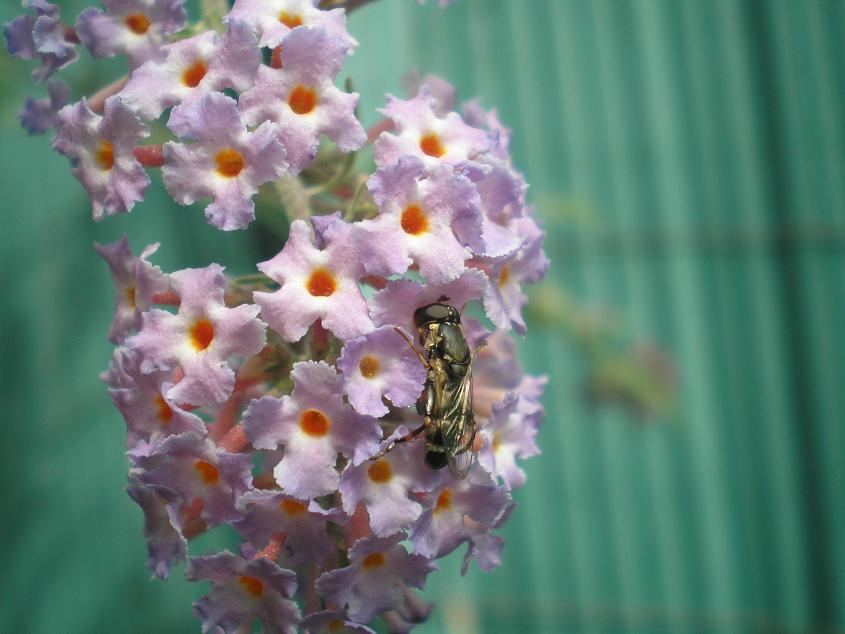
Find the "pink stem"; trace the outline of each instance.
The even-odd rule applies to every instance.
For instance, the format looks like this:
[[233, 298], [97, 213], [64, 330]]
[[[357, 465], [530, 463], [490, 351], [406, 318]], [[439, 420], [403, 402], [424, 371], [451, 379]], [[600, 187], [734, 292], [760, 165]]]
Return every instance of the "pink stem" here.
[[108, 98], [120, 92], [129, 79], [127, 75], [101, 89], [89, 98], [87, 102], [92, 111], [99, 113], [104, 112], [105, 103]]
[[249, 445], [249, 441], [246, 435], [242, 425], [237, 425], [228, 431], [219, 442], [219, 446], [231, 453], [237, 453], [244, 450]]
[[382, 133], [393, 129], [395, 127], [391, 119], [384, 119], [367, 130], [367, 144], [371, 143]]
[[162, 167], [166, 162], [163, 152], [163, 146], [159, 144], [157, 145], [146, 145], [137, 147], [132, 151], [135, 157], [143, 167], [154, 168]]

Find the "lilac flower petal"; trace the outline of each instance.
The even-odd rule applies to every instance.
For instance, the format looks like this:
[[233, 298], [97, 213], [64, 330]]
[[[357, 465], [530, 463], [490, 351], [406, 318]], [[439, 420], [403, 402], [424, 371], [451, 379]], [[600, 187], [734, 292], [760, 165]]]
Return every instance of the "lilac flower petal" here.
[[103, 0], [106, 12], [93, 7], [84, 10], [77, 19], [76, 30], [80, 39], [95, 58], [112, 57], [116, 55], [127, 55], [131, 71], [143, 63], [159, 56], [168, 37], [184, 28], [187, 21], [187, 14], [183, 6], [185, 0]]
[[421, 590], [428, 574], [438, 566], [418, 555], [409, 555], [399, 543], [403, 538], [402, 533], [393, 536], [384, 538], [374, 537], [358, 540], [349, 551], [349, 566], [323, 573], [316, 582], [317, 589], [328, 600], [339, 605], [346, 605], [349, 616], [355, 622], [367, 623], [379, 612], [399, 607], [404, 600], [400, 582]]
[[239, 20], [249, 25], [259, 36], [259, 44], [263, 47], [277, 47], [284, 41], [287, 47], [288, 35], [300, 27], [312, 27], [328, 31], [345, 43], [348, 50], [357, 46], [357, 41], [347, 32], [345, 11], [339, 8], [326, 11], [317, 8], [318, 0], [235, 0], [231, 11], [224, 21]]
[[67, 40], [65, 26], [55, 17], [48, 15], [41, 15], [35, 20], [32, 32], [32, 36], [34, 44], [42, 63], [41, 67], [34, 70], [32, 74], [35, 83], [42, 83], [54, 73], [68, 66], [77, 60], [79, 56], [75, 45]]
[[254, 218], [254, 204], [252, 199], [262, 184], [280, 177], [287, 168], [284, 149], [277, 139], [278, 132], [274, 124], [264, 124], [253, 132], [249, 132], [239, 116], [236, 102], [228, 96], [214, 92], [193, 103], [179, 107], [182, 114], [178, 128], [180, 136], [196, 139], [197, 143], [184, 144], [168, 143], [163, 147], [167, 161], [162, 171], [166, 188], [178, 204], [187, 205], [207, 196], [213, 199], [205, 211], [210, 223], [223, 230], [244, 229]]
[[115, 96], [106, 101], [104, 116], [100, 117], [92, 112], [84, 100], [63, 108], [58, 115], [58, 131], [53, 143], [53, 148], [70, 159], [72, 166], [71, 173], [82, 183], [91, 199], [94, 220], [101, 220], [104, 216], [128, 212], [133, 208], [135, 203], [141, 201], [150, 182], [149, 176], [134, 156], [133, 151], [138, 141], [149, 134], [148, 130], [127, 106]]
[[377, 326], [388, 325], [395, 325], [409, 332], [416, 332], [412, 314], [417, 308], [438, 301], [445, 296], [447, 302], [460, 310], [470, 301], [481, 297], [487, 284], [487, 279], [483, 272], [476, 270], [467, 270], [457, 279], [446, 284], [424, 284], [408, 279], [393, 280], [383, 289], [377, 292], [370, 302], [373, 320]]
[[490, 420], [479, 432], [484, 440], [482, 447], [478, 454], [478, 464], [493, 476], [501, 479], [508, 488], [517, 488], [523, 485], [526, 477], [524, 471], [516, 464], [516, 458], [527, 458], [541, 453], [534, 440], [544, 413], [540, 405], [515, 393], [509, 393], [502, 403], [493, 405], [493, 414]]
[[[229, 23], [227, 32], [222, 36], [213, 31], [208, 31], [187, 39], [163, 46], [164, 58], [148, 60], [134, 71], [119, 96], [146, 120], [155, 120], [168, 108], [197, 101], [207, 93], [228, 88], [239, 92], [247, 89], [251, 84], [260, 63], [260, 53], [251, 30], [242, 23], [234, 21]], [[185, 111], [171, 112], [170, 128], [181, 134]]]
[[382, 403], [382, 397], [386, 397], [397, 407], [412, 405], [421, 393], [426, 377], [426, 370], [414, 352], [391, 326], [383, 326], [364, 336], [347, 342], [336, 364], [343, 374], [345, 383], [344, 389], [349, 398], [350, 403], [359, 413], [377, 417], [385, 415], [389, 409]]
[[18, 115], [22, 125], [30, 135], [42, 134], [56, 126], [58, 113], [68, 102], [70, 94], [70, 86], [66, 82], [56, 79], [52, 79], [47, 82], [48, 97], [43, 99], [27, 98]]
[[312, 245], [310, 228], [303, 220], [295, 220], [291, 225], [288, 239], [282, 251], [270, 260], [259, 264], [258, 269], [282, 285], [276, 292], [255, 292], [255, 301], [261, 308], [262, 318], [287, 341], [298, 341], [316, 319], [321, 319], [323, 326], [341, 339], [350, 339], [369, 332], [373, 327], [366, 302], [358, 285], [358, 280], [364, 273], [356, 243], [346, 223], [339, 220], [325, 231], [325, 248], [321, 250]]
[[303, 631], [307, 631], [313, 634], [338, 634], [350, 632], [352, 633], [375, 634], [375, 631], [365, 625], [356, 622], [349, 619], [345, 611], [324, 610], [324, 611], [314, 613], [307, 616], [300, 621], [299, 626]]
[[227, 551], [214, 555], [190, 559], [185, 575], [190, 581], [209, 580], [213, 583], [211, 592], [194, 603], [194, 611], [202, 621], [204, 633], [212, 629], [233, 633], [243, 626], [249, 629], [253, 619], [258, 618], [262, 622], [263, 631], [281, 634], [295, 634], [301, 615], [295, 602], [289, 599], [296, 587], [296, 576], [292, 571], [284, 569], [268, 559], [261, 557], [249, 561]]
[[167, 578], [173, 566], [185, 560], [187, 555], [187, 542], [178, 528], [174, 526], [172, 514], [169, 509], [168, 503], [173, 501], [175, 494], [163, 487], [145, 486], [131, 479], [127, 489], [128, 494], [141, 508], [144, 515], [144, 526], [143, 533], [148, 545], [148, 556], [146, 564], [156, 577], [163, 580]]

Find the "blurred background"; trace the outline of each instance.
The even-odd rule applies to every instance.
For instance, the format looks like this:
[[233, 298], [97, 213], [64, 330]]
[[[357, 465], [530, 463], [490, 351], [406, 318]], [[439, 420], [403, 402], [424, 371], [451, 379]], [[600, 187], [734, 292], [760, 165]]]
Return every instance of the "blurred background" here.
[[[529, 483], [515, 494], [519, 506], [505, 529], [504, 565], [493, 572], [459, 575], [460, 554], [445, 559], [425, 594], [439, 606], [421, 632], [845, 632], [845, 171], [845, 3], [838, 0], [463, 0], [444, 10], [407, 0], [379, 0], [353, 13], [349, 28], [362, 44], [343, 70], [360, 93], [364, 123], [373, 123], [386, 91], [401, 95], [401, 77], [411, 67], [455, 82], [461, 99], [479, 98], [514, 129], [513, 156], [531, 184], [530, 199], [546, 224], [552, 268], [546, 283], [534, 289], [528, 334], [519, 347], [528, 372], [550, 375], [540, 457], [525, 462]], [[198, 209], [177, 208], [157, 181], [134, 213], [94, 225], [86, 196], [46, 137], [28, 139], [15, 116], [30, 88], [28, 64], [0, 53], [0, 331], [2, 335], [2, 457], [0, 461], [0, 632], [198, 632], [189, 604], [207, 588], [183, 582], [179, 569], [165, 584], [148, 580], [140, 512], [125, 494], [124, 426], [97, 374], [108, 364], [113, 292], [107, 269], [90, 246], [129, 234], [134, 249], [161, 240], [158, 262], [167, 270], [219, 261], [235, 272], [248, 272], [262, 253], [261, 226], [226, 235], [207, 225]], [[121, 74], [120, 62], [93, 65], [85, 52], [67, 74], [81, 95]], [[0, 6], [0, 21], [10, 21], [21, 10], [10, 0]], [[63, 15], [74, 17], [87, 2], [61, 1]], [[216, 547], [214, 539], [201, 538], [197, 552]]]

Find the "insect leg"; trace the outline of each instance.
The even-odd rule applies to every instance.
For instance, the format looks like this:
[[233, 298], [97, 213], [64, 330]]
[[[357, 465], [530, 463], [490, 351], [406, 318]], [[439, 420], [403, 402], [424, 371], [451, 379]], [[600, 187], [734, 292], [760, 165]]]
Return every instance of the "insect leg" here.
[[430, 369], [429, 363], [425, 359], [406, 334], [399, 328], [394, 326], [394, 330], [403, 338], [411, 349], [415, 354], [426, 369]]
[[407, 434], [392, 441], [391, 443], [375, 456], [370, 459], [374, 461], [382, 457], [387, 453], [392, 450], [398, 445], [411, 440], [424, 431], [427, 427], [427, 423], [423, 423], [421, 426]]

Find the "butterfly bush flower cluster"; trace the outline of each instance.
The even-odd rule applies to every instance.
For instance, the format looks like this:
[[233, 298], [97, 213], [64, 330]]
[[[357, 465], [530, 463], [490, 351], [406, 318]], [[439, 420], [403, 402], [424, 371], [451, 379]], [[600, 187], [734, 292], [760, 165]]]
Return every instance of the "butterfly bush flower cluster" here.
[[[41, 63], [32, 76], [40, 83], [75, 60], [82, 46], [95, 58], [125, 56], [128, 74], [96, 95], [74, 99], [69, 85], [50, 78], [48, 98], [27, 100], [20, 119], [33, 134], [55, 129], [53, 147], [70, 160], [71, 171], [89, 194], [94, 219], [132, 211], [143, 199], [158, 169], [165, 188], [180, 206], [202, 201], [208, 222], [224, 231], [243, 229], [255, 220], [255, 194], [266, 184], [283, 194], [293, 181], [306, 198], [306, 214], [291, 214], [287, 240], [250, 275], [231, 275], [219, 265], [165, 272], [155, 262], [159, 244], [130, 246], [128, 238], [95, 247], [108, 265], [116, 288], [115, 312], [108, 336], [117, 348], [103, 378], [126, 425], [126, 452], [130, 462], [128, 494], [143, 512], [149, 569], [162, 580], [184, 561], [188, 580], [210, 582], [210, 591], [193, 605], [204, 631], [249, 631], [256, 619], [267, 632], [373, 631], [368, 624], [380, 616], [390, 631], [408, 631], [432, 610], [417, 594], [441, 558], [464, 546], [462, 573], [475, 561], [483, 571], [498, 566], [504, 543], [498, 532], [514, 507], [512, 491], [526, 482], [520, 461], [540, 452], [534, 440], [544, 413], [540, 402], [545, 380], [522, 373], [511, 332], [524, 333], [525, 286], [541, 280], [549, 264], [543, 250], [544, 234], [526, 200], [526, 183], [508, 156], [510, 131], [475, 101], [456, 111], [454, 91], [442, 78], [409, 78], [410, 98], [387, 95], [382, 121], [368, 133], [357, 119], [358, 94], [336, 86], [337, 74], [359, 43], [347, 31], [344, 3], [309, 0], [235, 0], [228, 15], [189, 26], [182, 0], [106, 0], [69, 22], [49, 1], [24, 0], [27, 13], [4, 27], [11, 53]], [[384, 450], [422, 422], [414, 407], [428, 374], [408, 340], [415, 339], [414, 310], [439, 300], [458, 308], [474, 360], [475, 461], [466, 479], [425, 466], [423, 438]], [[192, 539], [225, 523], [243, 539], [236, 552], [193, 553]], [[371, 147], [376, 168], [369, 174], [356, 167], [356, 152]]]

